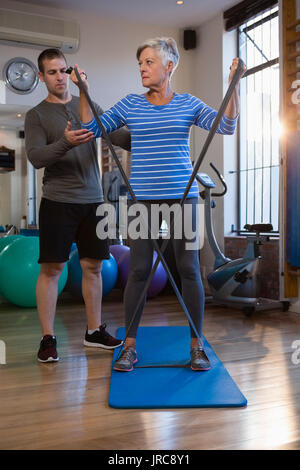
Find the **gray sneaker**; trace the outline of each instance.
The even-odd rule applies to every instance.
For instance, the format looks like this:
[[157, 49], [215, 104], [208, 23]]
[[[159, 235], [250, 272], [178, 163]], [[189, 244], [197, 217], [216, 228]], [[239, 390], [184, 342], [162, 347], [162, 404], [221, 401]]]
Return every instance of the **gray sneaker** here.
[[197, 371], [206, 371], [211, 369], [210, 361], [209, 360], [203, 348], [199, 346], [197, 346], [191, 349], [191, 366], [192, 370]]
[[133, 365], [138, 362], [137, 361], [137, 354], [135, 349], [131, 347], [128, 347], [124, 348], [119, 359], [114, 363], [113, 369], [117, 371], [121, 371], [128, 372], [133, 370]]

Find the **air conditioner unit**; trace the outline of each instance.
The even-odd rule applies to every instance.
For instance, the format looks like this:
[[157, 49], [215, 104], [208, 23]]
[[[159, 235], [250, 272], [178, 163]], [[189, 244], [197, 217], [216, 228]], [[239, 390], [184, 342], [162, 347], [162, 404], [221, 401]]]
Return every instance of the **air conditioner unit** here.
[[73, 21], [46, 16], [26, 13], [18, 11], [0, 9], [0, 41], [6, 44], [40, 48], [58, 48], [65, 53], [73, 53], [77, 51], [79, 44], [79, 24]]

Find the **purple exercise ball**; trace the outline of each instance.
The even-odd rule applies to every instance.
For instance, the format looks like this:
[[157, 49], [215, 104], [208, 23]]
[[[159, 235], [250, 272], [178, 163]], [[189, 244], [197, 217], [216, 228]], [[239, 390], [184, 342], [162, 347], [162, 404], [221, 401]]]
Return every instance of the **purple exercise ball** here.
[[[166, 285], [168, 279], [167, 275], [163, 266], [160, 261], [156, 270], [153, 278], [147, 292], [147, 298], [152, 298], [159, 294], [163, 290]], [[126, 285], [128, 279], [129, 271], [130, 249], [122, 255], [118, 262], [119, 275], [118, 282], [121, 288], [125, 289]], [[154, 252], [153, 261], [152, 267], [156, 260], [157, 256], [156, 252]]]
[[118, 278], [115, 287], [118, 289], [123, 289], [122, 284], [120, 280], [119, 263], [120, 259], [122, 258], [124, 254], [129, 253], [130, 249], [128, 246], [124, 245], [110, 245], [109, 250], [110, 248], [110, 252], [114, 257], [117, 263], [118, 269]]
[[129, 252], [130, 248], [128, 246], [124, 245], [110, 245], [110, 247], [109, 248], [111, 253], [114, 257], [117, 263], [118, 263], [119, 259], [125, 254], [123, 253]]

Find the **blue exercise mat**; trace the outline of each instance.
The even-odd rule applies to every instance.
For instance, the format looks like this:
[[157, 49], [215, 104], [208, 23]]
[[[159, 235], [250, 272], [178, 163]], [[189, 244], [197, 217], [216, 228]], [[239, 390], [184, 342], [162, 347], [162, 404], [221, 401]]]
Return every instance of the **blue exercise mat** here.
[[[247, 401], [207, 341], [205, 339], [205, 349], [212, 366], [211, 370], [198, 372], [191, 370], [189, 365], [190, 359], [190, 327], [139, 327], [137, 341], [137, 351], [138, 361], [133, 371], [129, 372], [119, 372], [112, 369], [109, 399], [109, 406], [116, 408], [156, 408], [221, 407], [246, 407]], [[119, 328], [116, 336], [122, 340], [125, 336], [125, 328]], [[175, 365], [181, 367], [140, 367], [148, 365], [160, 365], [162, 364]], [[114, 351], [112, 367], [119, 353], [119, 348]]]

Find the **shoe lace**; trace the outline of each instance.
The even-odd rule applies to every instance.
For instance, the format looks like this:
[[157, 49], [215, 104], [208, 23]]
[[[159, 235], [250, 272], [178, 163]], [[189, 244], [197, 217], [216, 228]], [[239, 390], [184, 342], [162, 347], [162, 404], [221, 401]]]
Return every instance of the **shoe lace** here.
[[122, 352], [119, 360], [127, 360], [131, 361], [133, 358], [134, 353], [133, 353], [132, 349], [127, 347], [128, 348], [125, 348]]
[[203, 356], [204, 350], [203, 348], [199, 346], [200, 347], [195, 348], [194, 347], [192, 351], [194, 356], [197, 359], [201, 359]]
[[42, 349], [46, 349], [50, 347], [55, 347], [55, 339], [52, 337], [46, 337], [48, 338], [43, 338], [42, 343], [41, 345]]
[[107, 337], [111, 336], [109, 334], [106, 330], [107, 324], [105, 323], [103, 323], [100, 327], [99, 329], [102, 334], [106, 337]]

